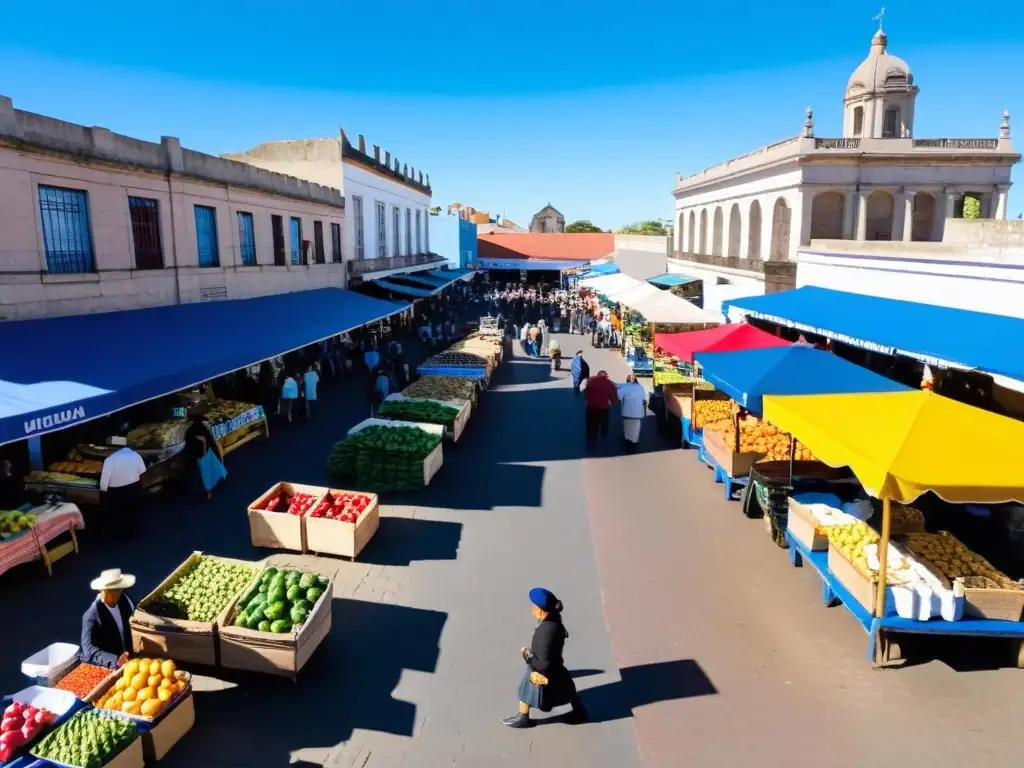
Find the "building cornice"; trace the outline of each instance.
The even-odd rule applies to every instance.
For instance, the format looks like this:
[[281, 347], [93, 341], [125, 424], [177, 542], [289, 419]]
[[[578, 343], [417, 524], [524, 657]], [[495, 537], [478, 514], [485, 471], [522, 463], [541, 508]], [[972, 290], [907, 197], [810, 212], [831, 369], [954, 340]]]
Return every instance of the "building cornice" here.
[[430, 185], [429, 175], [423, 180], [424, 174], [419, 171], [418, 178], [414, 168], [410, 171], [407, 164], [401, 166], [397, 157], [392, 160], [390, 152], [385, 152], [385, 158], [383, 163], [380, 158], [381, 151], [379, 146], [374, 145], [374, 152], [372, 156], [366, 152], [364, 136], [359, 135], [358, 140], [359, 144], [358, 148], [351, 144], [344, 130], [340, 130], [341, 157], [343, 162], [347, 162], [374, 173], [379, 176], [393, 182], [401, 184], [417, 192], [432, 197], [432, 191]]

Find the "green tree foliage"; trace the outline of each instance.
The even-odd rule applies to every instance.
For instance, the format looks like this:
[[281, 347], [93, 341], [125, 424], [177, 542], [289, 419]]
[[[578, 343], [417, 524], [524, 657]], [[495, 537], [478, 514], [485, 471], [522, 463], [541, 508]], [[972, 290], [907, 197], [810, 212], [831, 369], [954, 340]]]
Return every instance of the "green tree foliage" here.
[[588, 220], [578, 220], [567, 225], [565, 228], [565, 233], [601, 233], [604, 231]]
[[664, 224], [657, 220], [647, 220], [634, 223], [623, 227], [617, 230], [615, 234], [634, 235], [657, 236], [667, 236], [669, 233]]
[[981, 216], [981, 204], [979, 198], [968, 195], [964, 197], [963, 206], [963, 219], [979, 219]]

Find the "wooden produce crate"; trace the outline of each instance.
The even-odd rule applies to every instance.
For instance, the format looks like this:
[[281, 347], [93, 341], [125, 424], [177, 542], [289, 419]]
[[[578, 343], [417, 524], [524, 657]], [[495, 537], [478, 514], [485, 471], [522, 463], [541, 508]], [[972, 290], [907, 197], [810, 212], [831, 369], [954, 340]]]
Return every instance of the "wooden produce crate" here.
[[[197, 550], [148, 595], [139, 602], [130, 620], [133, 650], [137, 654], [169, 658], [179, 662], [215, 666], [218, 662], [217, 626], [222, 624], [234, 601], [231, 599], [215, 622], [201, 622], [157, 616], [146, 611], [147, 607], [182, 576], [186, 570], [205, 555]], [[220, 557], [216, 557], [217, 560], [250, 566], [254, 571], [253, 579], [239, 594], [245, 593], [260, 571], [259, 563]]]
[[724, 471], [731, 477], [743, 477], [749, 475], [752, 466], [766, 454], [758, 452], [737, 452], [732, 450], [726, 444], [721, 433], [714, 430], [703, 430], [703, 447], [715, 460]]
[[257, 508], [268, 500], [282, 492], [289, 496], [299, 493], [306, 493], [315, 496], [314, 507], [327, 493], [328, 488], [285, 482], [278, 482], [248, 506], [248, 516], [252, 546], [301, 552], [306, 552], [306, 537], [303, 516], [289, 514], [285, 512], [271, 511]]
[[[286, 634], [276, 634], [232, 626], [238, 611], [238, 597], [233, 601], [220, 627], [221, 664], [225, 668], [254, 671], [259, 673], [280, 675], [295, 678], [331, 629], [333, 590], [333, 579], [329, 577], [328, 585], [298, 632]], [[248, 594], [251, 586], [241, 594]]]
[[357, 493], [371, 497], [370, 503], [354, 524], [331, 519], [309, 517], [311, 510], [307, 511], [304, 521], [308, 551], [318, 554], [331, 554], [355, 559], [376, 533], [379, 527], [379, 501], [378, 494], [331, 489], [330, 494]]
[[[401, 427], [416, 427], [435, 434], [443, 435], [444, 429], [442, 425], [408, 422], [404, 421], [370, 418], [361, 422], [349, 430], [347, 434], [352, 435], [370, 426]], [[423, 460], [424, 487], [428, 486], [430, 482], [443, 465], [443, 458], [442, 443], [439, 443]]]
[[826, 551], [829, 547], [829, 541], [827, 535], [817, 532], [818, 525], [812, 513], [802, 504], [791, 497], [788, 500], [789, 513], [787, 517], [787, 529], [792, 536], [812, 551]]
[[693, 382], [688, 382], [664, 385], [663, 390], [667, 410], [680, 418], [692, 419], [693, 407]]
[[[136, 723], [142, 731], [142, 750], [147, 763], [159, 760], [194, 726], [195, 714], [191, 675], [186, 673], [186, 685], [183, 691], [173, 697], [155, 718], [125, 713], [114, 713], [104, 709], [99, 711], [130, 719]], [[94, 705], [103, 694], [113, 686], [121, 675], [121, 670], [115, 670], [88, 696], [88, 701]]]
[[870, 579], [859, 571], [831, 542], [828, 546], [828, 554], [827, 561], [829, 570], [837, 580], [863, 608], [870, 613], [874, 610], [878, 586], [877, 578]]
[[459, 409], [459, 412], [451, 426], [443, 425], [443, 437], [454, 442], [458, 441], [468, 422], [471, 412], [470, 402], [463, 400], [446, 400], [433, 398], [413, 397], [408, 397], [401, 394], [387, 396], [386, 401], [419, 401], [436, 403]]

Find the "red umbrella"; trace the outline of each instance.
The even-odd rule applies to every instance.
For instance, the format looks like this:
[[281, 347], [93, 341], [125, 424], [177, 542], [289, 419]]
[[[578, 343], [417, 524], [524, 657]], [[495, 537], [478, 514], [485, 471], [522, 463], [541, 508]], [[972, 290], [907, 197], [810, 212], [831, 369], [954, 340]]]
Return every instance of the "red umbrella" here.
[[655, 345], [665, 353], [673, 355], [686, 362], [693, 364], [695, 354], [705, 352], [727, 352], [769, 347], [788, 346], [790, 342], [748, 324], [727, 324], [704, 330], [681, 333], [656, 335]]

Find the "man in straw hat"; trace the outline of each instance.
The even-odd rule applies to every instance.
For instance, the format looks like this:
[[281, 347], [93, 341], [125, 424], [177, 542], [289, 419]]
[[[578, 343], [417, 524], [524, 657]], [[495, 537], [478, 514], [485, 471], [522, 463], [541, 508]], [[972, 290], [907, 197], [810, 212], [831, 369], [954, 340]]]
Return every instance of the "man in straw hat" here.
[[90, 585], [92, 590], [99, 593], [83, 616], [82, 623], [80, 656], [82, 661], [114, 669], [122, 666], [127, 661], [131, 645], [129, 621], [135, 607], [134, 603], [124, 592], [135, 584], [135, 576], [123, 573], [120, 569], [111, 569], [103, 571]]

